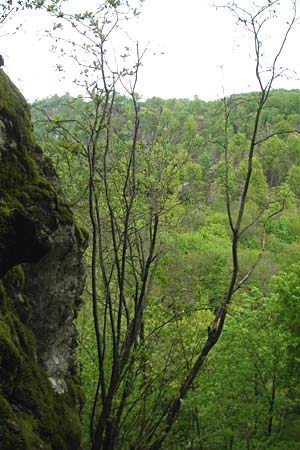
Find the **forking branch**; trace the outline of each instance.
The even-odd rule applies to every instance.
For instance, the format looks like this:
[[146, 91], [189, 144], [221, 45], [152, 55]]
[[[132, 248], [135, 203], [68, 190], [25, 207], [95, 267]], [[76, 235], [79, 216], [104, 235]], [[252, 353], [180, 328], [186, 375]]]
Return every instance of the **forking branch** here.
[[[268, 21], [274, 17], [274, 8], [278, 5], [278, 1], [268, 2], [252, 12], [238, 6], [236, 2], [230, 2], [222, 7], [231, 13], [250, 33], [254, 42], [255, 52], [254, 70], [259, 87], [256, 110], [253, 120], [249, 146], [247, 154], [247, 168], [241, 192], [237, 214], [233, 216], [230, 199], [228, 177], [228, 160], [229, 152], [227, 127], [230, 115], [229, 111], [225, 109], [225, 140], [224, 144], [226, 169], [226, 203], [229, 222], [232, 234], [231, 244], [232, 260], [232, 267], [231, 274], [227, 289], [222, 301], [216, 311], [214, 319], [208, 329], [208, 336], [187, 376], [182, 383], [177, 396], [173, 400], [165, 411], [163, 432], [155, 439], [151, 445], [145, 447], [146, 450], [160, 450], [165, 439], [171, 429], [179, 411], [182, 402], [202, 368], [207, 356], [218, 341], [223, 329], [227, 313], [227, 308], [231, 301], [234, 294], [250, 276], [258, 262], [250, 269], [246, 278], [238, 281], [239, 269], [239, 259], [238, 252], [241, 233], [243, 229], [242, 223], [249, 191], [253, 169], [253, 160], [257, 146], [261, 114], [270, 95], [274, 80], [283, 74], [281, 70], [277, 71], [278, 60], [283, 51], [288, 37], [296, 20], [296, 6], [293, 0], [292, 5], [292, 16], [287, 28], [283, 33], [283, 37], [275, 53], [271, 65], [268, 69], [269, 77], [264, 83], [262, 76], [264, 69], [261, 62], [261, 44], [260, 35]], [[264, 236], [262, 237], [261, 253], [264, 248]]]

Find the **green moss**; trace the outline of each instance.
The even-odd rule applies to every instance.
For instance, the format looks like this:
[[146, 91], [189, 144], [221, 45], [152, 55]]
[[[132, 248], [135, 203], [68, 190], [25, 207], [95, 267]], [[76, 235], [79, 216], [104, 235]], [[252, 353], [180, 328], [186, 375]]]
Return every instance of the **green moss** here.
[[[48, 179], [43, 176], [42, 150], [35, 144], [32, 133], [30, 112], [25, 100], [4, 72], [0, 70], [0, 119], [5, 125], [7, 143], [0, 148], [0, 237], [4, 245], [0, 249], [0, 258], [1, 274], [6, 274], [0, 282], [0, 447], [6, 450], [74, 450], [80, 447], [81, 430], [78, 411], [82, 396], [81, 391], [71, 379], [67, 379], [68, 391], [60, 396], [54, 392], [45, 371], [37, 362], [35, 337], [27, 325], [30, 314], [30, 303], [21, 295], [24, 283], [24, 272], [19, 262], [29, 262], [33, 252], [41, 258], [46, 250], [39, 248], [39, 239], [44, 238], [47, 231], [52, 232], [61, 224], [74, 225], [72, 212], [63, 199], [55, 190]], [[75, 226], [76, 237], [80, 243], [84, 244], [88, 236], [85, 231]], [[25, 238], [16, 233], [16, 227], [24, 231], [24, 223], [27, 227]], [[22, 249], [25, 260], [15, 254], [24, 245]]]
[[[55, 200], [55, 193], [50, 188], [48, 185], [48, 189], [39, 187], [37, 184], [32, 184], [25, 187], [23, 192], [25, 192], [29, 198], [30, 199], [30, 203], [33, 203], [33, 199], [35, 205], [38, 200], [44, 201], [47, 205], [50, 202]], [[17, 196], [23, 193], [16, 193]]]
[[46, 444], [39, 436], [39, 425], [37, 420], [30, 415], [23, 414], [18, 417], [18, 422], [20, 426], [21, 432], [24, 438], [24, 443], [26, 447], [25, 448], [31, 449], [35, 449], [51, 450], [50, 444]]
[[[79, 405], [82, 400], [82, 392], [69, 376], [67, 380], [68, 389], [62, 396], [54, 393], [46, 373], [38, 364], [35, 357], [36, 347], [35, 339], [32, 333], [20, 319], [12, 307], [9, 294], [15, 291], [17, 285], [20, 289], [24, 282], [24, 274], [21, 266], [17, 266], [7, 273], [3, 282], [0, 281], [0, 368], [1, 372], [0, 389], [0, 418], [4, 418], [0, 424], [0, 432], [5, 436], [2, 440], [5, 450], [30, 450], [43, 448], [43, 450], [71, 450], [80, 448], [81, 428], [78, 411]], [[18, 406], [16, 413], [11, 409], [10, 402]]]
[[4, 281], [4, 285], [8, 288], [12, 286], [12, 285], [19, 290], [21, 290], [22, 289], [24, 285], [25, 277], [23, 269], [21, 265], [16, 265], [18, 266], [13, 267], [5, 276], [3, 279]]
[[62, 197], [58, 195], [57, 198], [57, 216], [61, 222], [62, 224], [67, 225], [74, 224], [74, 220], [73, 215], [70, 208], [69, 207], [64, 201]]
[[20, 201], [18, 199], [16, 195], [12, 195], [11, 193], [7, 193], [2, 197], [1, 201], [4, 206], [9, 212], [10, 214], [12, 210], [18, 210], [23, 212], [25, 211], [24, 207]]
[[[21, 287], [24, 282], [24, 276], [21, 266], [10, 271], [3, 282], [0, 281], [0, 357], [0, 366], [1, 376], [0, 385], [3, 392], [10, 395], [15, 381], [23, 367], [26, 356], [21, 346], [17, 330], [23, 326], [15, 312], [9, 307], [10, 303], [8, 298], [8, 294], [17, 289], [17, 286]], [[9, 286], [9, 288], [5, 288], [5, 286]]]
[[10, 215], [11, 210], [6, 203], [6, 201], [5, 203], [2, 197], [0, 200], [0, 211], [2, 216], [7, 217]]
[[21, 129], [25, 129], [27, 133], [20, 133], [17, 137], [21, 140], [23, 145], [32, 145], [33, 141], [33, 138], [31, 130], [31, 116], [29, 108], [25, 99], [20, 92], [11, 81], [4, 71], [1, 71], [0, 76], [0, 114], [5, 111], [5, 116], [9, 118], [16, 130], [20, 131]]
[[46, 443], [39, 435], [39, 425], [37, 420], [30, 414], [20, 411], [16, 413], [13, 411], [10, 405], [0, 392], [0, 421], [1, 443], [2, 448], [6, 450], [32, 450], [36, 449], [51, 450], [51, 445]]
[[76, 224], [75, 225], [75, 232], [77, 239], [80, 244], [84, 246], [87, 242], [89, 238], [89, 233], [85, 228], [81, 227]]
[[18, 429], [18, 425], [17, 423], [16, 416], [7, 400], [4, 397], [0, 390], [0, 422], [1, 440], [1, 444], [3, 448], [10, 450], [14, 449], [18, 450], [25, 449], [27, 450], [24, 444], [24, 438]]
[[[71, 450], [79, 447], [81, 438], [81, 427], [78, 414], [76, 411], [76, 403], [78, 402], [68, 390], [65, 394], [59, 396], [53, 393], [50, 383], [41, 369], [34, 365], [23, 370], [22, 379], [19, 380], [17, 389], [14, 393], [14, 397], [19, 403], [24, 404], [35, 412], [36, 418], [39, 424], [39, 429], [45, 440], [51, 444], [51, 448], [62, 450]], [[62, 418], [64, 426], [60, 427]], [[70, 389], [70, 382], [67, 387]]]
[[17, 198], [22, 205], [26, 205], [29, 204], [30, 200], [30, 197], [28, 193], [26, 192], [21, 192], [17, 193]]
[[24, 357], [20, 351], [19, 347], [14, 334], [10, 325], [10, 318], [6, 316], [2, 316], [0, 319], [0, 347], [1, 351], [0, 358], [1, 382], [1, 386], [3, 391], [7, 394], [11, 394], [13, 384], [18, 372], [20, 371], [23, 365]]
[[8, 402], [4, 397], [1, 391], [0, 392], [0, 425], [3, 425], [5, 421], [6, 418], [13, 418], [14, 416], [14, 414], [10, 405]]
[[[33, 216], [33, 220], [39, 221], [46, 210], [50, 221], [52, 215], [52, 223], [59, 221], [63, 224], [73, 224], [73, 215], [62, 198], [58, 196], [51, 184], [43, 175], [39, 169], [34, 159], [42, 160], [42, 150], [35, 144], [32, 133], [30, 111], [25, 100], [3, 71], [0, 71], [0, 120], [4, 121], [8, 140], [8, 145], [4, 146], [1, 151], [0, 180], [0, 206], [1, 210], [0, 229], [3, 232], [11, 226], [9, 219], [14, 210], [24, 212], [24, 208]], [[14, 147], [9, 149], [9, 142], [15, 142]]]
[[[63, 402], [61, 405], [63, 409], [59, 412], [67, 419], [65, 423], [67, 435], [71, 437], [72, 442], [69, 442], [71, 448], [76, 448], [80, 445], [82, 432], [81, 428], [81, 424], [79, 416], [76, 411], [80, 409], [83, 404], [84, 400], [84, 396], [82, 388], [71, 379], [71, 377], [67, 377], [66, 381], [67, 385], [67, 390], [62, 396]], [[74, 410], [74, 405], [77, 407]]]

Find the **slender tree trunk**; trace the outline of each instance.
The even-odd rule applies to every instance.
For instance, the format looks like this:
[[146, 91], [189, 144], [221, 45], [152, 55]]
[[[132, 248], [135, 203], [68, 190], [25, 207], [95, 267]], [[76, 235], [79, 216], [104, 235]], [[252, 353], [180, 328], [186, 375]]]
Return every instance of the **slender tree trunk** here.
[[269, 414], [267, 431], [267, 435], [270, 436], [272, 435], [273, 427], [273, 420], [275, 401], [276, 393], [276, 389], [277, 375], [276, 377], [277, 371], [277, 350], [275, 346], [274, 352], [274, 356], [273, 373], [272, 380], [271, 395], [269, 409]]

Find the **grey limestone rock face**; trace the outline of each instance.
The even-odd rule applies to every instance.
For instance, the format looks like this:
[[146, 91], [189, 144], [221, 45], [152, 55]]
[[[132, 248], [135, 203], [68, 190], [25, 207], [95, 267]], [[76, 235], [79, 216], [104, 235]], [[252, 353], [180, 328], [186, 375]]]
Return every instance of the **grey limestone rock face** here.
[[73, 226], [65, 225], [60, 225], [49, 238], [49, 250], [43, 258], [38, 262], [24, 265], [25, 278], [24, 295], [31, 300], [32, 310], [29, 325], [35, 335], [37, 344], [37, 359], [46, 370], [55, 392], [63, 393], [67, 387], [64, 381], [65, 375], [73, 370], [73, 350], [76, 344], [76, 332], [74, 322], [76, 311], [80, 305], [81, 300], [80, 296], [83, 290], [85, 269], [82, 255], [83, 249], [78, 242]]
[[74, 319], [80, 306], [85, 277], [84, 251], [87, 245], [87, 234], [77, 226], [59, 187], [59, 181], [51, 164], [43, 155], [32, 134], [30, 110], [24, 98], [4, 72], [0, 69], [0, 448], [4, 450], [79, 450], [81, 437], [79, 414], [79, 408], [82, 401], [82, 394], [75, 377], [74, 350], [76, 346], [76, 334]]

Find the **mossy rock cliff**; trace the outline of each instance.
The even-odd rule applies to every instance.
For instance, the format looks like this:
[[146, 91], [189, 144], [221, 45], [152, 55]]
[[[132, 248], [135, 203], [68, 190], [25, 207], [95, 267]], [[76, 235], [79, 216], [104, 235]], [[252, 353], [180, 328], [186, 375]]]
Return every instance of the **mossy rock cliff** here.
[[76, 338], [73, 321], [80, 303], [80, 297], [84, 282], [84, 262], [83, 255], [86, 244], [86, 236], [74, 223], [72, 214], [63, 197], [55, 188], [58, 184], [55, 172], [34, 140], [29, 107], [23, 97], [4, 72], [0, 69], [0, 448], [4, 450], [79, 450], [81, 434], [79, 416], [80, 406], [82, 402], [81, 391], [76, 382], [73, 353], [76, 342]]

